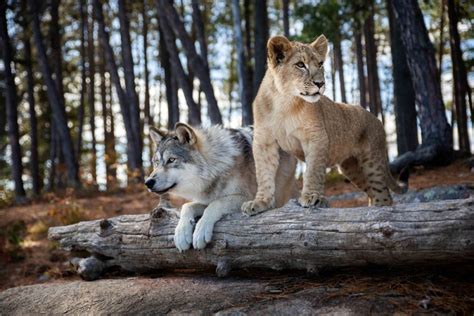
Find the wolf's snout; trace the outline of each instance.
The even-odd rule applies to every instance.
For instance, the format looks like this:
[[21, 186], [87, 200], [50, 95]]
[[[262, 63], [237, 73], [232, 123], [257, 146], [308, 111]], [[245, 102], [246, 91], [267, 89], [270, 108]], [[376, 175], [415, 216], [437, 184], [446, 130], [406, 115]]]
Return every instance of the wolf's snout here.
[[145, 181], [145, 185], [151, 190], [154, 186], [155, 184], [155, 180], [151, 178], [150, 178]]

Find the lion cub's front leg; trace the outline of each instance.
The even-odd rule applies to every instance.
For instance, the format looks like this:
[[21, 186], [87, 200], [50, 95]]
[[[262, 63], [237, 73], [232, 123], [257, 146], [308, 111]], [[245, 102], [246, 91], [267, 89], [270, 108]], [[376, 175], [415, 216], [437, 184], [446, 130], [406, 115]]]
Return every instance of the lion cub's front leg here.
[[301, 196], [298, 201], [302, 207], [307, 207], [312, 206], [325, 207], [329, 206], [327, 199], [324, 196], [325, 173], [327, 164], [327, 152], [324, 148], [328, 147], [316, 142], [311, 142], [304, 148], [306, 165], [306, 169], [303, 178], [303, 187]]
[[279, 160], [278, 144], [274, 140], [270, 143], [258, 143], [258, 137], [256, 134], [253, 145], [253, 149], [256, 171], [256, 177], [258, 188], [255, 199], [252, 201], [245, 202], [242, 206], [242, 211], [248, 215], [254, 215], [275, 207], [275, 181], [276, 173], [278, 168]]

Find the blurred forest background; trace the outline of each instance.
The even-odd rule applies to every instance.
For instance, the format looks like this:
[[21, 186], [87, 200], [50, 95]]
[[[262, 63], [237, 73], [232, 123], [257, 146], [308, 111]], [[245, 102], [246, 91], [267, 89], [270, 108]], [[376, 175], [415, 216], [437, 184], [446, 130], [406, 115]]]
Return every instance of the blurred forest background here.
[[266, 69], [266, 43], [269, 36], [283, 34], [291, 39], [309, 42], [322, 32], [328, 37], [331, 47], [325, 66], [327, 78], [327, 95], [337, 101], [359, 104], [378, 116], [384, 124], [387, 133], [391, 159], [398, 157], [394, 169], [400, 171], [406, 164], [447, 163], [455, 157], [471, 155], [473, 115], [471, 88], [473, 78], [474, 54], [473, 1], [441, 0], [320, 0], [229, 0], [223, 1], [173, 0], [111, 0], [46, 0], [0, 0], [0, 63], [0, 205], [70, 188], [95, 191], [114, 190], [140, 181], [149, 169], [152, 152], [148, 126], [171, 128], [180, 120], [196, 125], [222, 124], [235, 127], [252, 123], [251, 104]]

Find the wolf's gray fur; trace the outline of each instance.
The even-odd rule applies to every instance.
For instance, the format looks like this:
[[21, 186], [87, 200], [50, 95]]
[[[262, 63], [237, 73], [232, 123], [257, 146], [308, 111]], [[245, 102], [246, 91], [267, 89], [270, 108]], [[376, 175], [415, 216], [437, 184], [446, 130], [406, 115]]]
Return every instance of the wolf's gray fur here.
[[[204, 129], [195, 129], [183, 123], [177, 123], [174, 132], [164, 132], [153, 129], [149, 132], [157, 146], [153, 159], [154, 170], [145, 182], [151, 191], [161, 194], [166, 192], [190, 201], [182, 206], [180, 220], [175, 231], [175, 245], [181, 251], [189, 249], [192, 243], [195, 249], [202, 249], [211, 241], [214, 224], [225, 214], [239, 211], [243, 202], [254, 197], [257, 189], [252, 151], [252, 132], [251, 128], [233, 129], [227, 129], [217, 126]], [[277, 183], [277, 206], [283, 205], [295, 191], [294, 176], [296, 160], [288, 155], [282, 152], [280, 159], [281, 166], [276, 175]], [[195, 220], [197, 216], [202, 216], [196, 225]]]

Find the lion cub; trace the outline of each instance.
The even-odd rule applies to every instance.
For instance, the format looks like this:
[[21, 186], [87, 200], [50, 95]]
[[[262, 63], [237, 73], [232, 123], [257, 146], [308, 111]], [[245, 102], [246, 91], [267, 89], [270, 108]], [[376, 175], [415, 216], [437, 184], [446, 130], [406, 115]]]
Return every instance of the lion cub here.
[[255, 199], [243, 204], [242, 211], [250, 215], [255, 214], [274, 207], [275, 195], [275, 173], [278, 167], [279, 148], [306, 162], [303, 187], [299, 202], [304, 207], [313, 206], [328, 207], [327, 200], [323, 197], [326, 167], [338, 165], [340, 171], [356, 186], [367, 193], [369, 197], [369, 204], [378, 206], [391, 205], [392, 201], [389, 189], [398, 192], [406, 192], [406, 186], [399, 185], [392, 177], [388, 168], [385, 134], [382, 124], [376, 117], [359, 106], [337, 103], [324, 96], [325, 85], [323, 64], [328, 50], [328, 42], [323, 34], [310, 44], [291, 42], [283, 36], [272, 37], [268, 42], [268, 68], [253, 105], [254, 117], [254, 140], [253, 147], [258, 187]]

